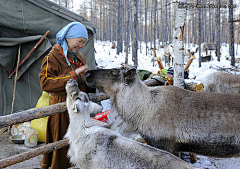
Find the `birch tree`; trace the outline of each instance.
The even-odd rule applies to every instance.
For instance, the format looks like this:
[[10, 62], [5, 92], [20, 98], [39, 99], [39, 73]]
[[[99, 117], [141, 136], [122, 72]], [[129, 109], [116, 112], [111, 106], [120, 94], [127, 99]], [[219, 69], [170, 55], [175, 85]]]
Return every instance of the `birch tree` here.
[[[174, 81], [173, 85], [178, 86], [182, 88], [184, 88], [184, 52], [183, 35], [186, 17], [186, 8], [177, 8], [174, 26], [173, 39], [173, 48], [175, 57], [174, 62]], [[180, 3], [184, 3], [187, 1], [183, 0], [182, 0], [178, 2]]]

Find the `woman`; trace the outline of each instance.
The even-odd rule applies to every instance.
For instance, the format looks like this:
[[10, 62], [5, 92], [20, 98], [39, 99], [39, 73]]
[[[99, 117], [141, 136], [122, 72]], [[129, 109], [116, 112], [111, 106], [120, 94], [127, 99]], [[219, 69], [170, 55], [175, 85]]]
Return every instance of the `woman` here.
[[[66, 95], [65, 86], [67, 82], [70, 78], [74, 78], [78, 83], [80, 90], [86, 92], [95, 92], [87, 87], [84, 76], [84, 72], [88, 67], [86, 63], [85, 57], [78, 51], [85, 46], [88, 36], [86, 28], [81, 23], [77, 22], [72, 22], [63, 28], [58, 32], [56, 36], [57, 40], [57, 44], [53, 46], [51, 50], [48, 55], [44, 58], [42, 62], [41, 71], [39, 75], [40, 84], [42, 89], [50, 94], [49, 101], [49, 105], [67, 101], [66, 100]], [[46, 144], [54, 142], [60, 140], [62, 140], [68, 128], [69, 120], [68, 112], [66, 112], [57, 114], [49, 117], [47, 127]], [[67, 156], [68, 146], [61, 149], [48, 153], [43, 156], [42, 168], [61, 169], [65, 169], [71, 167], [71, 165]]]

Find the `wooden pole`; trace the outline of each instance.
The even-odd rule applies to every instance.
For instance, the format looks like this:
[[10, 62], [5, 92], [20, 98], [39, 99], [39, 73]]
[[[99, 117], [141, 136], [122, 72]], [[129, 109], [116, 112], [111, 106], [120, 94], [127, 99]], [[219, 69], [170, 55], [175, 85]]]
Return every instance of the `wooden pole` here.
[[66, 146], [68, 145], [68, 139], [63, 139], [65, 140], [56, 141], [56, 142], [45, 145], [38, 148], [35, 148], [27, 152], [26, 152], [13, 156], [0, 160], [0, 168], [4, 168], [15, 164], [20, 162], [25, 161], [29, 159], [37, 156], [43, 154], [48, 153]]
[[[62, 113], [66, 111], [66, 102], [61, 102], [63, 103], [59, 103], [40, 108], [34, 108], [19, 112], [4, 116], [0, 116], [0, 128], [8, 126], [25, 122], [35, 119], [44, 117], [52, 115], [59, 113]], [[102, 93], [100, 93], [98, 94], [89, 96], [89, 99], [94, 102], [98, 102], [109, 98], [106, 94]]]
[[160, 57], [156, 57], [158, 65], [159, 65], [160, 70], [164, 69], [163, 64], [162, 66], [161, 58]]
[[[17, 80], [18, 70], [20, 59], [21, 44], [20, 43], [18, 50], [18, 57], [17, 64], [17, 68], [15, 76], [14, 84], [13, 95], [12, 105], [11, 114], [13, 114], [14, 107], [15, 101], [16, 86]], [[8, 133], [10, 133], [10, 125], [8, 128]]]
[[0, 127], [3, 127], [15, 124], [17, 124], [21, 123], [35, 119], [44, 117], [52, 115], [59, 113], [62, 113], [66, 111], [66, 103], [64, 102], [62, 103], [60, 103], [40, 108], [33, 108], [28, 110], [15, 113], [9, 115], [3, 116], [0, 117]]
[[18, 68], [22, 66], [22, 65], [32, 53], [41, 43], [46, 37], [50, 32], [51, 31], [47, 31], [43, 36], [32, 49], [28, 54], [22, 61], [17, 68], [12, 72], [8, 78], [12, 78], [11, 77], [17, 70], [18, 69], [20, 69]]
[[184, 69], [185, 71], [189, 71], [188, 70], [192, 62], [195, 57], [194, 55], [192, 56], [191, 57], [188, 62]]

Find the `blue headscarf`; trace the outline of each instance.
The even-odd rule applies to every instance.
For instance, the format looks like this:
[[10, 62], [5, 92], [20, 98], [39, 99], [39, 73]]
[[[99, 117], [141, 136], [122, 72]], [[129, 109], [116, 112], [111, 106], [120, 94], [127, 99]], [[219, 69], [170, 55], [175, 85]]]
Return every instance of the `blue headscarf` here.
[[87, 41], [88, 37], [87, 31], [84, 25], [79, 22], [72, 22], [70, 23], [64, 27], [58, 32], [56, 36], [57, 42], [57, 44], [62, 46], [64, 55], [65, 55], [66, 60], [69, 66], [71, 65], [67, 58], [68, 47], [66, 39], [77, 38], [81, 37], [86, 39]]

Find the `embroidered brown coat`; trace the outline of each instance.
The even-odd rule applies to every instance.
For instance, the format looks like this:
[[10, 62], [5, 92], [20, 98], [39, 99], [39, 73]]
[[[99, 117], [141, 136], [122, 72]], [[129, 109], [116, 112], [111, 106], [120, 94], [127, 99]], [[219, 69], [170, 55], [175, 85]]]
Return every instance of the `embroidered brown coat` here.
[[[84, 74], [79, 75], [81, 76], [76, 76], [76, 75], [74, 70], [79, 67], [72, 63], [82, 63], [82, 65], [86, 64], [85, 57], [80, 53], [76, 54], [78, 59], [74, 59], [74, 56], [68, 54], [68, 58], [71, 62], [71, 66], [68, 65], [62, 51], [62, 48], [58, 45], [54, 45], [52, 49], [47, 56], [43, 59], [41, 69], [39, 76], [40, 83], [42, 90], [46, 91], [46, 92], [50, 93], [49, 101], [49, 105], [64, 102], [66, 101], [66, 97], [65, 86], [67, 82], [71, 77], [78, 81], [79, 86], [80, 90], [86, 92], [90, 92], [90, 89], [86, 85]], [[47, 128], [46, 143], [51, 143], [60, 140], [62, 140], [68, 128], [69, 122], [68, 111], [54, 115], [53, 115], [48, 118]], [[51, 169], [65, 169], [71, 167], [71, 165], [67, 156], [68, 146], [61, 149], [48, 153], [43, 156], [42, 168], [46, 168], [51, 167]]]

